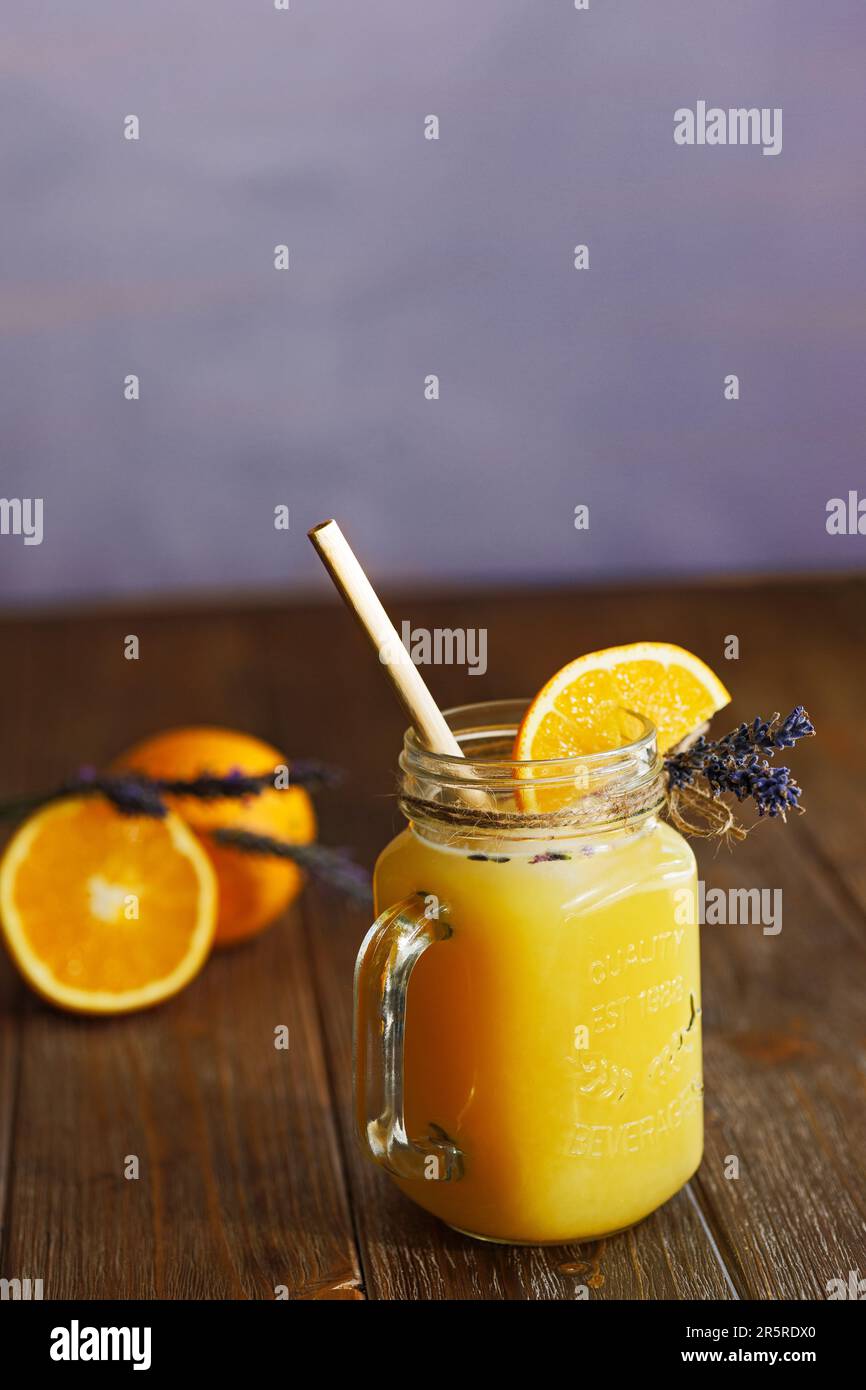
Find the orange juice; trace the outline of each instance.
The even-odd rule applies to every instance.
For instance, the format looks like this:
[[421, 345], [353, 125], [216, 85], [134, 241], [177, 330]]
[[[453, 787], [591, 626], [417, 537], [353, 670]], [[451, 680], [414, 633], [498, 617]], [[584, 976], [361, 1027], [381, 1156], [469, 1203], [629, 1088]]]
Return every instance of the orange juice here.
[[[487, 776], [495, 812], [486, 818], [455, 811], [460, 793], [452, 767], [437, 781], [428, 767], [408, 773], [410, 824], [381, 854], [374, 877], [377, 911], [406, 899], [397, 928], [379, 926], [375, 967], [359, 961], [358, 1022], [361, 1069], [384, 1037], [395, 1076], [381, 1114], [370, 1119], [360, 1101], [359, 1123], [367, 1145], [411, 1199], [461, 1231], [491, 1240], [538, 1244], [585, 1240], [630, 1226], [674, 1194], [696, 1170], [702, 1153], [700, 994], [695, 860], [688, 843], [656, 816], [658, 761], [650, 735], [640, 751], [605, 767], [604, 798], [577, 797], [573, 825], [560, 808], [554, 817], [524, 814], [506, 781]], [[401, 1009], [390, 1012], [402, 988]]]

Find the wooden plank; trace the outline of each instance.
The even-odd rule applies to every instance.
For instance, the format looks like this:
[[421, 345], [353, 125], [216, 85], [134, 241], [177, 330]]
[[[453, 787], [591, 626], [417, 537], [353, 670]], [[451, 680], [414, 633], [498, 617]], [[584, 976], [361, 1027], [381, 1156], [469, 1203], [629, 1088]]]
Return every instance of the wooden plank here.
[[859, 909], [861, 939], [866, 918], [866, 864], [863, 853], [863, 827], [866, 822], [866, 736], [864, 732], [862, 691], [866, 688], [866, 582], [849, 580], [829, 588], [817, 587], [796, 596], [798, 636], [795, 642], [779, 643], [778, 678], [786, 691], [806, 689], [798, 698], [808, 706], [819, 732], [817, 739], [796, 752], [797, 774], [805, 790], [804, 801], [807, 811], [803, 823], [813, 856], [826, 874], [836, 879], [839, 891], [850, 897], [852, 909]]
[[[358, 1297], [360, 1277], [351, 1222], [356, 1222], [371, 1297], [572, 1298], [583, 1281], [593, 1297], [823, 1296], [826, 1280], [866, 1266], [863, 1237], [862, 1003], [862, 795], [863, 582], [734, 586], [389, 601], [391, 614], [422, 626], [487, 627], [489, 671], [483, 683], [456, 668], [436, 668], [430, 682], [441, 704], [529, 693], [577, 651], [648, 635], [681, 641], [719, 668], [736, 693], [730, 721], [804, 701], [819, 724], [819, 739], [791, 756], [806, 790], [807, 816], [786, 827], [765, 825], [733, 856], [700, 853], [709, 885], [783, 887], [785, 918], [778, 938], [747, 927], [704, 929], [707, 1158], [694, 1184], [643, 1225], [599, 1248], [529, 1251], [484, 1246], [455, 1235], [412, 1206], [356, 1154], [348, 1131], [350, 970], [365, 920], [327, 895], [309, 894], [304, 905], [306, 944], [290, 922], [232, 957], [214, 961], [193, 988], [164, 1010], [118, 1024], [81, 1024], [33, 1006], [7, 973], [0, 1064], [0, 1183], [3, 1124], [12, 1131], [12, 1095], [18, 1095], [7, 1254], [69, 1294], [154, 1288], [268, 1297], [278, 1281], [299, 1297]], [[295, 754], [329, 757], [351, 771], [347, 785], [322, 799], [323, 839], [355, 846], [367, 864], [397, 827], [394, 767], [403, 721], [361, 639], [340, 609], [306, 606], [221, 614], [107, 615], [83, 622], [0, 623], [0, 660], [11, 677], [0, 692], [2, 727], [16, 729], [16, 754], [4, 764], [9, 793], [49, 783], [77, 760], [100, 763], [144, 732], [192, 719], [248, 727]], [[287, 1020], [298, 1053], [269, 1055], [260, 1075], [261, 1026]], [[114, 1170], [118, 1151], [146, 1154], [149, 1186], [126, 1183]], [[142, 637], [142, 664], [122, 662], [121, 639], [131, 629]], [[724, 638], [739, 635], [740, 661], [722, 665]], [[15, 1085], [18, 1018], [24, 1035], [22, 1086]], [[724, 1178], [724, 1159], [732, 1153], [741, 1159], [740, 1179]], [[342, 1164], [348, 1169], [354, 1212], [347, 1214]], [[277, 1129], [286, 1116], [285, 1172]]]
[[[7, 1261], [7, 1231], [14, 1193], [12, 1151], [19, 1087], [22, 1019], [33, 1003], [19, 976], [0, 947], [0, 1277], [25, 1279], [38, 1277], [28, 1264], [18, 1268]], [[32, 710], [26, 701], [13, 705], [14, 725], [4, 720], [2, 727], [15, 729], [15, 737], [3, 741], [3, 781], [11, 793], [25, 789], [31, 774], [29, 751], [33, 742]], [[15, 646], [15, 667], [25, 685], [31, 683], [35, 677], [31, 631], [28, 625], [18, 628]], [[0, 709], [4, 698], [3, 686], [10, 692], [10, 662], [0, 659], [0, 668], [4, 673], [4, 679], [0, 684]], [[0, 847], [5, 843], [6, 831], [0, 822]]]
[[[187, 991], [164, 1008], [119, 1023], [81, 1022], [36, 1010], [24, 1025], [22, 1075], [14, 1146], [15, 1184], [6, 1255], [8, 1269], [29, 1268], [44, 1281], [45, 1297], [273, 1298], [278, 1285], [292, 1298], [361, 1286], [352, 1252], [318, 1036], [318, 1019], [309, 986], [303, 940], [293, 919], [250, 947], [219, 956]], [[290, 1028], [290, 1050], [275, 1050], [273, 1028], [281, 1023]], [[140, 1180], [126, 1181], [124, 1171], [132, 1154], [140, 1161]]]
[[[22, 1018], [21, 1078], [12, 1144], [14, 1183], [4, 1254], [4, 1269], [43, 1278], [45, 1297], [274, 1297], [278, 1285], [292, 1298], [360, 1297], [361, 1282], [339, 1156], [304, 940], [293, 915], [254, 943], [216, 957], [187, 991], [160, 1009], [123, 1020], [76, 1021], [37, 1004]], [[26, 680], [15, 663], [21, 627], [13, 623], [0, 631], [7, 680], [0, 694], [0, 718], [8, 729], [17, 708], [30, 711], [28, 787], [53, 784], [80, 760], [100, 764], [152, 727], [195, 720], [247, 725], [267, 735], [253, 621], [142, 617], [131, 622], [107, 617], [65, 626], [54, 622], [32, 625], [37, 679]], [[124, 663], [121, 640], [130, 629], [141, 635], [141, 663]], [[275, 1050], [273, 1029], [283, 1023], [290, 1029], [290, 1050]], [[123, 1177], [129, 1154], [140, 1159], [139, 1181]]]
[[12, 1199], [12, 1142], [14, 1130], [20, 1068], [20, 1046], [21, 1016], [25, 1006], [23, 987], [9, 962], [0, 955], [0, 1277], [30, 1277], [27, 1270], [13, 1271], [6, 1258], [6, 1234]]
[[[753, 1298], [825, 1297], [827, 1281], [866, 1264], [863, 1154], [866, 1149], [866, 1122], [862, 1094], [866, 1010], [862, 987], [866, 953], [852, 938], [857, 926], [846, 903], [798, 844], [795, 827], [764, 826], [731, 857], [703, 858], [708, 888], [782, 888], [782, 931], [777, 935], [764, 935], [761, 925], [708, 925], [703, 928], [705, 1069], [707, 1130], [706, 1155], [695, 1184], [739, 1286]], [[729, 1176], [731, 1155], [739, 1161], [739, 1176]]]

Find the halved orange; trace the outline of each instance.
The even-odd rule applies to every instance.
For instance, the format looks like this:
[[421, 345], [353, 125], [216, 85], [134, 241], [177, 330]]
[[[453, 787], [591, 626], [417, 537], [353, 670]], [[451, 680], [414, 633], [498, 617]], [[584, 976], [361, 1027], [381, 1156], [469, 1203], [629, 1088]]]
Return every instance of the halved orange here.
[[0, 863], [0, 910], [4, 940], [15, 963], [32, 988], [59, 1007], [89, 1014], [118, 1014], [157, 1004], [183, 988], [203, 966], [213, 941], [217, 911], [216, 879], [206, 852], [181, 818], [171, 812], [164, 819], [123, 815], [101, 796], [69, 797], [40, 809], [17, 830]]
[[[316, 817], [309, 794], [302, 786], [291, 786], [282, 791], [272, 787], [246, 799], [229, 798], [206, 801], [187, 796], [167, 797], [166, 801], [200, 837], [216, 873], [219, 887], [219, 908], [215, 944], [218, 948], [248, 939], [271, 924], [299, 894], [305, 878], [296, 864], [276, 857], [248, 853], [214, 840], [212, 831], [222, 828], [236, 829], [304, 845], [316, 840]], [[206, 773], [223, 777], [235, 770], [256, 776], [289, 764], [276, 748], [244, 732], [216, 727], [198, 726], [167, 730], [144, 740], [113, 761], [112, 770], [130, 769], [155, 779], [188, 780]]]
[[730, 693], [710, 668], [694, 654], [674, 644], [646, 641], [592, 652], [569, 663], [550, 679], [531, 703], [518, 730], [513, 752], [516, 760], [573, 757], [623, 746], [633, 735], [625, 711], [634, 711], [651, 719], [658, 731], [658, 748], [662, 754], [681, 741], [730, 701]]

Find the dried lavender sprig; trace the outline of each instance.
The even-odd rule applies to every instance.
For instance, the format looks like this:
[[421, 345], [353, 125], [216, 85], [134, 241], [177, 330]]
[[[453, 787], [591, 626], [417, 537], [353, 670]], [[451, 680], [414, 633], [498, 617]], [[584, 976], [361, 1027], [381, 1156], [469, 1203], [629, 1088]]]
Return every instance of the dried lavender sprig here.
[[[235, 769], [223, 777], [205, 773], [195, 779], [160, 779], [133, 772], [114, 775], [100, 774], [91, 766], [82, 766], [75, 776], [51, 791], [0, 804], [0, 820], [13, 818], [66, 795], [102, 793], [124, 814], [164, 817], [167, 811], [163, 796], [184, 795], [202, 800], [235, 799], [256, 796], [269, 789], [287, 789], [275, 784], [275, 771], [252, 776]], [[333, 785], [343, 776], [339, 770], [313, 760], [301, 760], [290, 765], [288, 789], [298, 786], [310, 787]]]
[[72, 778], [50, 791], [19, 798], [0, 804], [0, 821], [15, 819], [61, 798], [72, 795], [102, 794], [114, 804], [123, 814], [144, 815], [162, 818], [167, 814], [167, 807], [152, 786], [127, 778], [108, 778], [93, 774]]
[[750, 724], [743, 723], [736, 729], [717, 742], [720, 748], [729, 748], [736, 756], [758, 750], [771, 758], [777, 750], [793, 746], [801, 738], [814, 735], [815, 729], [804, 707], [799, 704], [783, 721], [778, 713], [774, 714], [771, 720], [764, 720], [757, 716]]
[[314, 844], [296, 844], [266, 836], [229, 828], [213, 831], [213, 839], [249, 853], [258, 853], [292, 860], [327, 885], [338, 890], [365, 907], [369, 907], [372, 899], [369, 874], [349, 856], [347, 851]]
[[325, 786], [330, 787], [338, 785], [344, 780], [345, 774], [343, 769], [314, 759], [297, 759], [289, 764], [291, 785], [308, 787]]
[[[206, 800], [254, 796], [268, 789], [282, 790], [287, 788], [277, 777], [276, 769], [253, 775], [236, 768], [223, 776], [205, 772], [192, 779], [172, 779], [152, 778], [133, 769], [128, 775], [137, 782], [147, 784], [168, 795], [187, 795]], [[313, 760], [299, 760], [288, 765], [288, 787], [335, 786], [342, 778], [341, 770]]]
[[798, 809], [801, 789], [787, 767], [774, 767], [753, 753], [743, 765], [733, 769], [725, 769], [721, 781], [715, 771], [705, 773], [716, 796], [730, 790], [740, 802], [750, 797], [755, 801], [759, 816], [767, 814], [772, 818], [778, 815], [784, 817], [787, 811]]
[[757, 717], [749, 724], [743, 724], [719, 740], [708, 740], [702, 736], [689, 748], [664, 760], [671, 789], [680, 789], [693, 785], [697, 777], [705, 778], [714, 798], [730, 792], [740, 801], [754, 799], [759, 815], [784, 816], [788, 810], [798, 809], [801, 790], [788, 767], [774, 767], [766, 760], [780, 749], [793, 746], [800, 738], [814, 735], [815, 729], [804, 707], [798, 705], [783, 721], [777, 713], [768, 721]]
[[702, 735], [687, 749], [666, 759], [665, 764], [672, 785], [690, 785], [696, 774], [703, 773], [707, 766], [718, 764], [730, 766], [739, 763], [758, 749], [770, 756], [779, 748], [791, 746], [800, 738], [813, 735], [815, 730], [803, 706], [797, 706], [783, 722], [778, 714], [768, 721], [757, 718], [750, 724], [743, 724], [719, 740], [708, 740]]
[[703, 772], [706, 765], [715, 762], [738, 762], [758, 750], [770, 757], [779, 749], [793, 746], [800, 738], [814, 735], [815, 730], [804, 707], [798, 706], [782, 721], [778, 713], [767, 721], [757, 717], [749, 724], [742, 724], [721, 739], [709, 741], [702, 735], [686, 750], [667, 759], [665, 764], [673, 785], [688, 785], [694, 779], [691, 774]]

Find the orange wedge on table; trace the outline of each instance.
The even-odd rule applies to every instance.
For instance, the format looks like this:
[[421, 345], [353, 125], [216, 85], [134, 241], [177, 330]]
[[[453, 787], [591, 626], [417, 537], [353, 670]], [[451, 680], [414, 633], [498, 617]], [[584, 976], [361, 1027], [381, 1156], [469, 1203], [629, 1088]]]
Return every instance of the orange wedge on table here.
[[179, 817], [124, 816], [100, 796], [69, 797], [38, 810], [17, 830], [0, 864], [0, 913], [5, 944], [25, 979], [39, 993], [61, 1008], [92, 1014], [122, 1013], [156, 1004], [182, 989], [202, 967], [213, 941], [217, 911], [217, 889], [213, 868], [199, 841]]
[[601, 650], [577, 658], [554, 675], [532, 701], [519, 728], [514, 747], [514, 760], [539, 760], [574, 757], [624, 746], [637, 736], [637, 723], [627, 712], [633, 711], [649, 718], [658, 729], [658, 749], [663, 754], [704, 723], [730, 700], [730, 693], [711, 669], [694, 654], [674, 644], [647, 641]]

